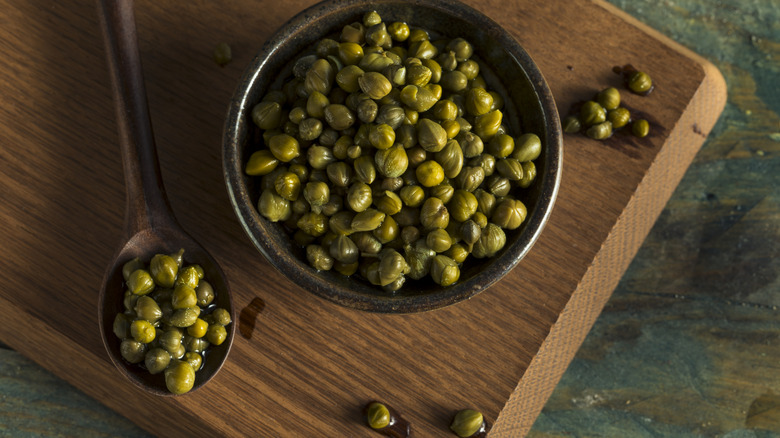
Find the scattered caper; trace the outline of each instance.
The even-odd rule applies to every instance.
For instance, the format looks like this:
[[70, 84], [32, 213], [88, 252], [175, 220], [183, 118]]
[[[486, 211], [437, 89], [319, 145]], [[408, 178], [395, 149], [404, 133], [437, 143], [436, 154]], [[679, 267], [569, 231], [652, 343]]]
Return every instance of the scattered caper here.
[[230, 45], [224, 42], [221, 42], [214, 47], [213, 54], [213, 59], [218, 65], [223, 66], [229, 63], [232, 59], [232, 51]]
[[450, 429], [458, 436], [462, 438], [467, 438], [473, 436], [485, 428], [485, 421], [482, 413], [472, 409], [463, 409], [456, 413], [450, 425]]
[[635, 93], [642, 94], [650, 92], [653, 86], [652, 80], [649, 75], [641, 71], [635, 71], [628, 76], [627, 84], [629, 89]]
[[644, 119], [639, 119], [632, 123], [632, 133], [637, 137], [644, 137], [648, 135], [650, 126], [648, 121]]

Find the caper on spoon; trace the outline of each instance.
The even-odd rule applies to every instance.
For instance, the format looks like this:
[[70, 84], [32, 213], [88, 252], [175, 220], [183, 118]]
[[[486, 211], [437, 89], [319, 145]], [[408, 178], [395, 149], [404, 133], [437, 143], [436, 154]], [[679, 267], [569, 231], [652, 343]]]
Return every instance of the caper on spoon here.
[[[137, 43], [136, 30], [132, 0], [100, 0], [98, 4], [116, 106], [119, 136], [126, 190], [126, 207], [122, 242], [105, 272], [100, 293], [98, 313], [102, 340], [112, 361], [121, 373], [144, 390], [157, 395], [173, 395], [167, 388], [163, 373], [152, 374], [138, 365], [130, 363], [122, 357], [119, 340], [113, 332], [113, 323], [117, 314], [122, 312], [126, 287], [122, 271], [123, 264], [136, 258], [147, 261], [159, 253], [169, 254], [183, 249], [186, 262], [200, 265], [214, 290], [216, 305], [227, 310], [234, 321], [231, 293], [223, 271], [212, 256], [180, 226], [174, 215], [164, 190], [152, 129]], [[195, 382], [189, 392], [196, 390], [207, 382], [219, 371], [229, 352], [235, 330], [235, 324], [229, 324], [225, 341], [210, 351], [195, 377]]]

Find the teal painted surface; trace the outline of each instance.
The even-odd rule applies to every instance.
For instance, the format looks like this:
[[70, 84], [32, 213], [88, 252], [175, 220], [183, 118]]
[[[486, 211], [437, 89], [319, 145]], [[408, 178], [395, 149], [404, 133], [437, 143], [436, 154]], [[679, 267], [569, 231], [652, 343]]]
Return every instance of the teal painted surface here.
[[723, 73], [729, 89], [726, 109], [680, 184], [533, 427], [531, 437], [780, 437], [780, 310], [780, 116], [780, 1], [698, 0], [653, 1], [611, 0], [613, 4], [711, 61]]
[[[724, 75], [730, 92], [724, 113], [673, 196], [535, 424], [531, 437], [696, 437], [761, 438], [780, 435], [780, 310], [780, 100], [780, 3], [776, 0], [663, 0], [612, 0], [613, 4], [713, 62]], [[128, 421], [15, 352], [0, 347], [0, 436], [144, 437], [149, 436]]]
[[0, 345], [0, 436], [25, 437], [90, 437], [142, 438], [149, 435], [127, 420], [18, 353]]

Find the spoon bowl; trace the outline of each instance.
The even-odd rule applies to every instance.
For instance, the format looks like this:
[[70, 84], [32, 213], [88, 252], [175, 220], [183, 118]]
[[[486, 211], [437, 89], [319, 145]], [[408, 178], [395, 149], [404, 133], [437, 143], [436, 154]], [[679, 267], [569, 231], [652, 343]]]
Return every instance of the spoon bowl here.
[[[138, 49], [132, 0], [99, 0], [99, 8], [116, 105], [119, 136], [126, 190], [125, 218], [122, 242], [105, 272], [100, 292], [98, 311], [101, 336], [105, 347], [112, 361], [123, 375], [144, 390], [157, 395], [166, 396], [175, 395], [167, 390], [164, 373], [152, 374], [139, 365], [130, 363], [123, 358], [120, 351], [121, 340], [113, 333], [113, 323], [116, 316], [124, 311], [125, 283], [121, 269], [125, 263], [137, 257], [144, 263], [148, 263], [155, 254], [172, 254], [184, 249], [183, 258], [186, 264], [198, 264], [204, 269], [204, 277], [213, 287], [215, 294], [214, 305], [228, 311], [232, 320], [236, 321], [231, 294], [226, 278], [218, 263], [198, 242], [182, 229], [175, 217], [164, 190], [151, 124]], [[226, 326], [227, 336], [222, 345], [209, 347], [204, 354], [202, 367], [196, 371], [194, 385], [190, 393], [205, 385], [220, 369], [228, 356], [235, 332], [235, 322]]]

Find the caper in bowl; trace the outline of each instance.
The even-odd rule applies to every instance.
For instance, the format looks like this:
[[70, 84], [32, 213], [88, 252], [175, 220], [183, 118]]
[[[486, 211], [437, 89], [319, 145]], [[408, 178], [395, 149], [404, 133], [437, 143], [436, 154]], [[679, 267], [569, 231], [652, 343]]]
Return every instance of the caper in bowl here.
[[513, 37], [484, 15], [458, 2], [380, 0], [369, 4], [358, 1], [326, 1], [313, 6], [287, 22], [265, 45], [242, 77], [228, 110], [223, 145], [223, 165], [228, 191], [236, 213], [250, 240], [281, 273], [310, 292], [342, 305], [362, 310], [403, 313], [431, 310], [461, 301], [489, 287], [514, 267], [536, 241], [549, 216], [560, 179], [561, 152], [560, 123], [551, 93], [534, 62]]

